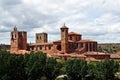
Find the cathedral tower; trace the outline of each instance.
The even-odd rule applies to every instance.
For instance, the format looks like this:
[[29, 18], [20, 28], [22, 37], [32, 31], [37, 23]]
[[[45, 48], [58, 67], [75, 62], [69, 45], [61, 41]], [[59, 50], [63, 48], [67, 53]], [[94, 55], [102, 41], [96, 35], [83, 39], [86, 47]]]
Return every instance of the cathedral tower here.
[[47, 33], [43, 33], [45, 32], [41, 33], [36, 33], [36, 43], [47, 43], [48, 42], [47, 39]]
[[18, 31], [16, 25], [11, 33], [11, 44], [10, 51], [11, 53], [15, 53], [19, 50], [26, 50], [27, 48], [27, 32], [23, 31]]
[[66, 27], [65, 25], [60, 28], [61, 30], [61, 46], [62, 52], [67, 53], [68, 51], [68, 27]]

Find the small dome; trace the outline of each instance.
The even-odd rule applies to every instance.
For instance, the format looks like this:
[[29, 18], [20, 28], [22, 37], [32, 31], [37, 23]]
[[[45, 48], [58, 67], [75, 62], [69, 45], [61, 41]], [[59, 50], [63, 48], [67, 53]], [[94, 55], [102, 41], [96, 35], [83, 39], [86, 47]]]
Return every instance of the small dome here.
[[60, 28], [63, 29], [68, 29], [68, 28], [65, 24]]
[[69, 35], [82, 35], [75, 32], [70, 32]]

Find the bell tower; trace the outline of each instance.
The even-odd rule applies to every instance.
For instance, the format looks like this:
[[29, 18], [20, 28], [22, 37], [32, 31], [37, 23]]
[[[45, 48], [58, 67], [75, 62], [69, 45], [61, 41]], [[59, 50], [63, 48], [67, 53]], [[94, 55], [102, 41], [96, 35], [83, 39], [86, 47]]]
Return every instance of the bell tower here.
[[61, 29], [61, 48], [62, 52], [67, 53], [68, 51], [68, 30], [69, 28], [65, 26], [65, 23], [64, 26], [63, 26], [59, 29]]
[[23, 31], [18, 31], [16, 25], [11, 33], [11, 40], [10, 38], [11, 42], [10, 51], [12, 53], [17, 53], [19, 49], [20, 50], [27, 50], [27, 32]]
[[43, 33], [45, 32], [41, 33], [36, 33], [36, 43], [47, 43], [48, 41], [47, 37], [48, 37], [47, 33]]

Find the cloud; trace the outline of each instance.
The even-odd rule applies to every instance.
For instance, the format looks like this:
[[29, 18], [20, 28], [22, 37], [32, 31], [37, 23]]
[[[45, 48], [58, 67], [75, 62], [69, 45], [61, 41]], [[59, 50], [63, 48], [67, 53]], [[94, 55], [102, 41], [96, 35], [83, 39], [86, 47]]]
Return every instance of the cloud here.
[[[82, 34], [84, 39], [91, 39], [95, 40], [99, 42], [119, 42], [120, 38], [118, 37], [120, 32], [119, 26], [120, 26], [119, 20], [120, 14], [120, 0], [74, 0], [1, 0], [0, 3], [0, 13], [1, 11], [0, 18], [0, 37], [1, 35], [0, 40], [1, 41], [0, 43], [7, 43], [7, 44], [11, 43], [5, 40], [10, 38], [7, 36], [11, 34], [10, 33], [15, 25], [17, 26], [19, 30], [27, 31], [28, 33], [28, 42], [35, 42], [35, 33], [43, 32], [47, 32], [49, 36], [49, 41], [52, 41], [60, 39], [60, 29], [59, 29], [64, 23], [69, 27], [69, 31], [74, 31], [78, 33]], [[2, 36], [4, 34], [6, 36]], [[116, 40], [116, 41], [114, 40], [115, 38]]]
[[2, 8], [7, 8], [11, 6], [15, 6], [16, 5], [21, 4], [21, 0], [10, 0], [12, 1], [8, 0], [2, 0], [0, 1]]

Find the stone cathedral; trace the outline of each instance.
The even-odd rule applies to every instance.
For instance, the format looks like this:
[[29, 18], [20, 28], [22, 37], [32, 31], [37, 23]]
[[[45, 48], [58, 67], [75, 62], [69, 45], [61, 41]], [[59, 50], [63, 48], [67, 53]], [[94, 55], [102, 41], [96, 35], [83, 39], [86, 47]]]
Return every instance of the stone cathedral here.
[[69, 54], [71, 53], [82, 54], [86, 52], [96, 52], [97, 50], [97, 43], [96, 41], [88, 40], [84, 40], [82, 39], [82, 35], [74, 32], [69, 32], [69, 28], [68, 27], [64, 25], [64, 27], [63, 25], [60, 29], [61, 33], [60, 36], [61, 34], [61, 39], [56, 41], [50, 42], [48, 42], [48, 34], [43, 32], [44, 33], [36, 33], [36, 42], [34, 43], [29, 43], [28, 45], [27, 40], [27, 32], [23, 31], [21, 31], [17, 30], [17, 27], [14, 27], [13, 31], [11, 33], [11, 37], [10, 42], [11, 40], [11, 45], [10, 52], [12, 53], [16, 53], [22, 50], [27, 51], [41, 51], [45, 53], [51, 54], [54, 53], [54, 54], [56, 53]]

